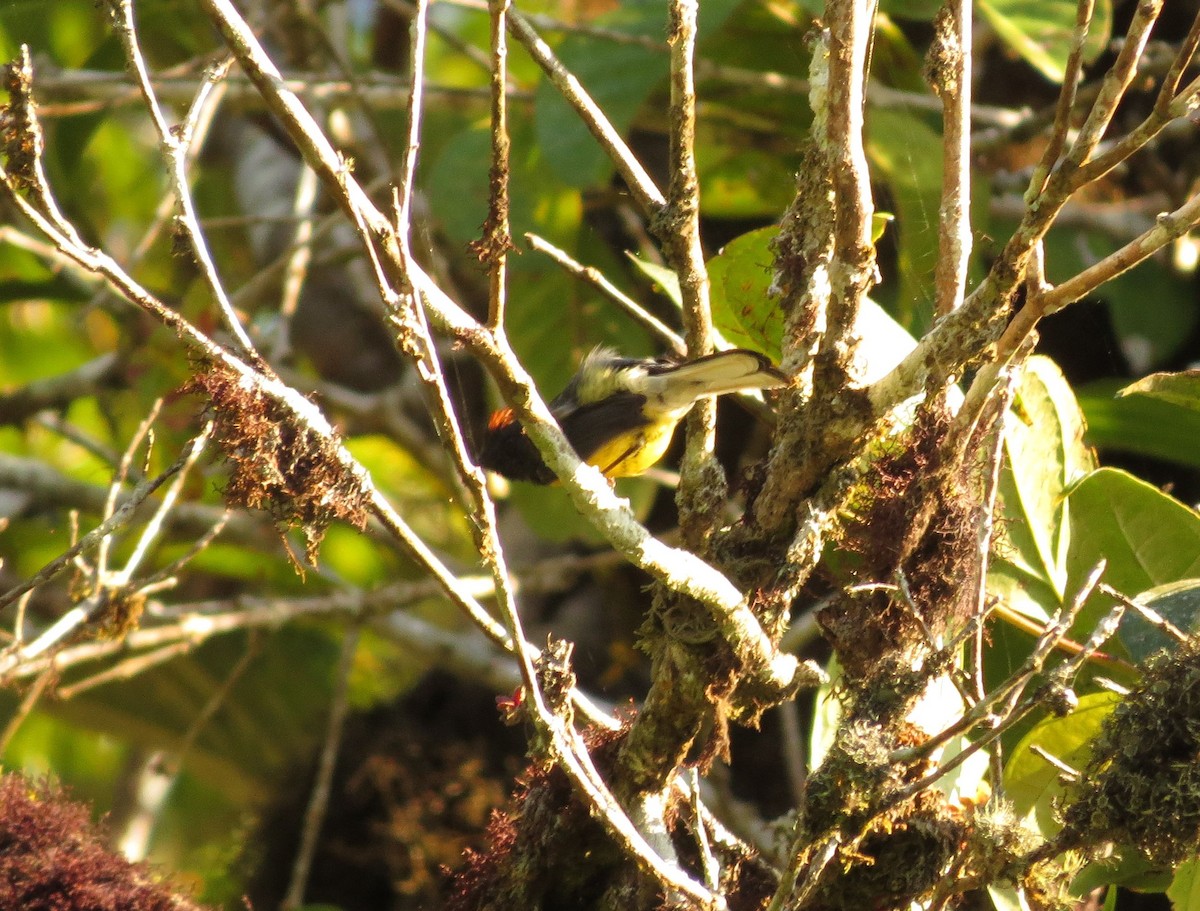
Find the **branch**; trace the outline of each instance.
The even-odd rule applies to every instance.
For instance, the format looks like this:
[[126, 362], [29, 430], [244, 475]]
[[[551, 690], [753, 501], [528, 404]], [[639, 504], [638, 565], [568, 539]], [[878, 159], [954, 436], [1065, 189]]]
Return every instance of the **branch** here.
[[[668, 43], [670, 52], [669, 170], [671, 175], [666, 207], [652, 220], [652, 229], [659, 238], [679, 281], [684, 332], [688, 354], [695, 358], [713, 351], [713, 329], [710, 302], [710, 286], [700, 235], [700, 190], [695, 158], [696, 102], [694, 63], [699, 0], [671, 0], [669, 7]], [[686, 447], [681, 467], [681, 483], [677, 494], [683, 538], [693, 550], [700, 550], [718, 518], [728, 495], [726, 481], [715, 458], [716, 401], [705, 397], [695, 404], [688, 418]]]
[[1087, 269], [1045, 293], [1043, 301], [1044, 314], [1049, 315], [1086, 296], [1095, 289], [1138, 264], [1200, 224], [1200, 194], [1172, 212], [1159, 214], [1155, 226], [1121, 248]]
[[957, 308], [964, 298], [972, 241], [970, 214], [970, 113], [972, 92], [972, 9], [970, 0], [951, 0], [939, 12], [935, 21], [935, 40], [928, 57], [934, 91], [940, 95], [943, 103], [943, 183], [938, 225], [939, 252], [935, 278], [936, 315], [944, 315]]
[[666, 201], [652, 179], [584, 87], [562, 64], [525, 18], [511, 9], [508, 16], [509, 28], [576, 112], [600, 145], [609, 155], [643, 212], [653, 213], [663, 206]]

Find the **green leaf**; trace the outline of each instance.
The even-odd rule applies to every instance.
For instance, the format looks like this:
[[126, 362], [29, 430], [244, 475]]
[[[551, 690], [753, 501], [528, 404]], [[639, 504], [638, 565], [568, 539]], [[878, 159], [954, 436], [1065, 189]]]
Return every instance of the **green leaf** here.
[[1150, 397], [1185, 408], [1190, 411], [1200, 413], [1200, 370], [1193, 369], [1175, 373], [1159, 373], [1148, 376], [1120, 390], [1118, 396], [1140, 395]]
[[809, 739], [809, 768], [815, 768], [821, 764], [832, 747], [843, 712], [840, 698], [841, 668], [836, 655], [832, 655], [826, 665], [826, 681], [819, 687], [814, 695], [813, 721]]
[[[593, 39], [571, 35], [558, 49], [559, 57], [579, 80], [619, 134], [627, 132], [636, 114], [655, 86], [667, 77], [669, 65], [667, 56], [638, 46], [606, 44], [601, 52]], [[582, 188], [602, 183], [613, 168], [610, 158], [553, 84], [544, 78], [539, 84], [535, 98], [537, 141], [546, 154], [550, 169], [557, 178], [575, 187]], [[657, 18], [661, 21], [663, 11], [659, 8]]]
[[728, 244], [707, 263], [711, 289], [711, 304], [714, 325], [730, 343], [757, 351], [778, 362], [780, 358], [784, 316], [777, 299], [768, 293], [773, 274], [774, 255], [769, 245], [778, 233], [780, 228], [772, 226], [745, 233]]
[[677, 275], [672, 269], [641, 258], [631, 252], [627, 252], [627, 256], [634, 266], [656, 286], [662, 293], [668, 297], [677, 308], [682, 309], [682, 296]]
[[1005, 790], [1019, 816], [1034, 824], [1043, 836], [1051, 836], [1061, 828], [1053, 802], [1064, 794], [1059, 770], [1030, 749], [1036, 746], [1075, 769], [1083, 769], [1090, 756], [1090, 744], [1100, 730], [1102, 724], [1119, 700], [1114, 693], [1102, 692], [1081, 696], [1077, 709], [1066, 717], [1050, 716], [1037, 723], [1013, 750], [1004, 770]]
[[1067, 555], [1071, 538], [1066, 491], [1095, 467], [1094, 457], [1083, 441], [1084, 427], [1082, 415], [1070, 387], [1053, 361], [1041, 356], [1028, 361], [1018, 384], [1012, 410], [1005, 427], [1005, 466], [1001, 473], [997, 507], [1003, 541], [992, 575], [995, 582], [1013, 599], [1008, 606], [1035, 619], [1044, 621], [1063, 603], [1067, 589]]
[[1173, 911], [1198, 911], [1200, 907], [1200, 859], [1193, 858], [1181, 864], [1175, 872], [1174, 878], [1166, 893], [1171, 902]]
[[[1152, 609], [1183, 632], [1189, 634], [1200, 632], [1200, 579], [1188, 579], [1155, 587], [1136, 596], [1138, 602]], [[1160, 650], [1176, 647], [1178, 642], [1137, 613], [1129, 612], [1122, 620], [1120, 638], [1132, 656], [1139, 661]]]
[[[978, 0], [976, 7], [1004, 42], [1051, 81], [1059, 84], [1063, 81], [1073, 35], [1077, 4], [1072, 0]], [[1084, 49], [1084, 60], [1090, 62], [1104, 49], [1110, 37], [1112, 25], [1111, 0], [1097, 0]]]
[[871, 236], [872, 244], [876, 244], [882, 237], [888, 225], [895, 221], [895, 217], [892, 213], [875, 211], [872, 215], [872, 223]]
[[[429, 200], [446, 233], [456, 242], [465, 244], [479, 237], [488, 210], [491, 143], [489, 131], [485, 126], [471, 126], [458, 133], [447, 145], [435, 162], [429, 180]], [[513, 235], [518, 237], [528, 230], [550, 237], [559, 237], [562, 231], [575, 229], [582, 217], [582, 204], [579, 192], [556, 181], [548, 174], [545, 159], [531, 137], [528, 122], [522, 120], [513, 122], [512, 139], [514, 150], [525, 150], [525, 154], [513, 153], [512, 162], [510, 213]], [[513, 258], [514, 268], [520, 260]]]
[[1140, 394], [1132, 385], [1121, 392], [1122, 397], [1117, 397], [1119, 380], [1100, 380], [1076, 390], [1087, 421], [1087, 441], [1101, 450], [1135, 453], [1200, 468], [1200, 448], [1195, 445], [1200, 437], [1200, 408], [1191, 408], [1163, 397], [1155, 397], [1154, 393]]
[[[1074, 879], [1071, 884], [1072, 895], [1085, 895], [1100, 887], [1108, 885], [1120, 886], [1140, 892], [1163, 892], [1170, 881], [1170, 877], [1144, 857], [1139, 851], [1119, 849], [1110, 856], [1089, 864]], [[1111, 896], [1117, 892], [1116, 888], [1108, 890]]]
[[[1072, 536], [1068, 562], [1069, 573], [1068, 590], [1074, 592], [1101, 559], [1107, 561], [1103, 581], [1123, 593], [1136, 593], [1179, 580], [1200, 577], [1200, 515], [1162, 491], [1123, 471], [1104, 467], [1090, 474], [1070, 494]], [[1107, 609], [1108, 600], [1093, 594], [1075, 627], [1088, 633]]]

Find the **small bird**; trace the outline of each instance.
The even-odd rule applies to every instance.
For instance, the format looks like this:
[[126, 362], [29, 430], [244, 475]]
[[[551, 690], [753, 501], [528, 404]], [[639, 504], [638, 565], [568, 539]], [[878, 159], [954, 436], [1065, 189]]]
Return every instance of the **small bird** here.
[[[682, 362], [667, 357], [646, 359], [626, 358], [603, 346], [589, 353], [565, 389], [550, 403], [550, 409], [580, 459], [600, 469], [609, 479], [642, 474], [665, 454], [676, 425], [699, 398], [745, 390], [778, 388], [790, 380], [761, 354], [746, 349], [733, 349]], [[480, 465], [510, 479], [548, 485], [557, 480], [510, 409], [504, 408], [492, 414], [479, 453]]]

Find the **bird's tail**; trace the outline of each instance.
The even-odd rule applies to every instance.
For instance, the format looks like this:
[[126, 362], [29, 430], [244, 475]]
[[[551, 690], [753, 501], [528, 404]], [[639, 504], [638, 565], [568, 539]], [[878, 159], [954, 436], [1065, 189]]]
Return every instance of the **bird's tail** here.
[[700, 397], [746, 390], [775, 388], [789, 384], [788, 377], [776, 368], [762, 355], [746, 349], [734, 349], [712, 354], [682, 364], [660, 368], [645, 379], [648, 405], [664, 411], [686, 410]]

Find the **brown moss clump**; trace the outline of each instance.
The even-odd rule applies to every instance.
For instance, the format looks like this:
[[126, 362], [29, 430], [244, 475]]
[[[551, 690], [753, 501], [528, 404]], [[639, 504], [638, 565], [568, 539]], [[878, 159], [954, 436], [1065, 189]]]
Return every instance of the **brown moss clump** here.
[[843, 523], [841, 546], [847, 555], [849, 584], [876, 583], [904, 586], [900, 592], [881, 588], [850, 593], [817, 615], [850, 679], [874, 678], [884, 656], [899, 655], [907, 664], [907, 656], [928, 650], [930, 634], [937, 635], [948, 629], [970, 609], [980, 499], [972, 460], [952, 443], [950, 414], [939, 401], [923, 404], [904, 440], [883, 444], [888, 448], [875, 458]]
[[32, 92], [32, 67], [27, 49], [23, 48], [20, 57], [0, 69], [0, 80], [11, 101], [0, 108], [0, 140], [3, 146], [7, 171], [12, 182], [19, 187], [37, 186], [36, 163], [42, 149], [43, 141]]
[[248, 507], [266, 510], [280, 526], [302, 528], [306, 537], [308, 562], [315, 563], [316, 551], [329, 525], [338, 518], [363, 529], [367, 517], [368, 495], [361, 482], [338, 455], [338, 441], [304, 426], [289, 407], [219, 364], [199, 372], [185, 391], [202, 393], [210, 403], [207, 413], [214, 423], [214, 436], [231, 468], [231, 475], [222, 494], [230, 507]]
[[[560, 766], [535, 761], [523, 775], [512, 802], [520, 809], [519, 814], [494, 813], [487, 832], [488, 851], [468, 851], [466, 867], [457, 874], [453, 893], [443, 906], [448, 911], [498, 911], [511, 908], [568, 908], [585, 909], [598, 906], [601, 895], [625, 882], [628, 863], [621, 850], [610, 838], [578, 794]], [[589, 751], [599, 770], [610, 767], [622, 732], [603, 732], [589, 734]]]
[[1076, 786], [1064, 814], [1065, 827], [1058, 840], [1062, 846], [1087, 849], [1111, 843], [1131, 845], [1141, 850], [1152, 862], [1170, 867], [1200, 852], [1200, 639], [1192, 638], [1171, 654], [1161, 653], [1148, 661], [1142, 681], [1111, 713], [1094, 745], [1091, 761]]
[[46, 783], [34, 783], [16, 773], [0, 777], [0, 908], [27, 911], [200, 911], [200, 907], [174, 893], [168, 885], [154, 878], [145, 866], [133, 864], [105, 847], [102, 835], [92, 824], [87, 806], [67, 800], [61, 792]]
[[908, 909], [915, 903], [925, 903], [943, 885], [949, 870], [961, 851], [968, 828], [959, 808], [952, 805], [941, 792], [925, 791], [868, 820], [857, 838], [840, 849], [836, 860], [827, 867], [807, 905], [815, 909], [845, 911]]

